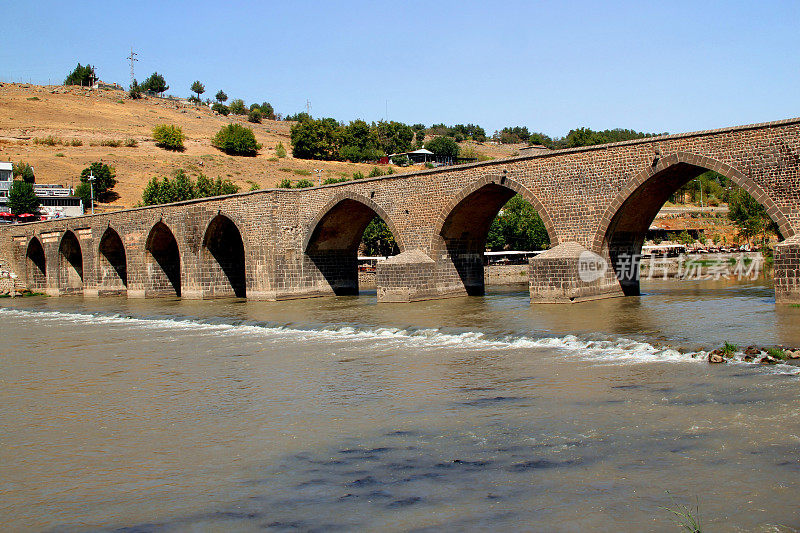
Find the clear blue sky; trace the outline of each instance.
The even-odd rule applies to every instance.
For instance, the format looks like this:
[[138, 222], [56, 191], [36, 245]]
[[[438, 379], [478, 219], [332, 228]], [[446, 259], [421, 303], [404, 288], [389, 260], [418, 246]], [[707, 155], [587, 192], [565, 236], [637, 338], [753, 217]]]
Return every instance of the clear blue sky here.
[[129, 85], [128, 52], [132, 45], [140, 56], [135, 70], [140, 81], [154, 71], [164, 74], [172, 94], [188, 96], [190, 83], [197, 78], [205, 84], [208, 98], [221, 88], [230, 96], [250, 102], [270, 101], [279, 113], [302, 111], [309, 98], [314, 116], [330, 116], [346, 121], [361, 117], [367, 121], [383, 119], [388, 100], [388, 118], [409, 123], [478, 123], [490, 133], [506, 125], [522, 125], [557, 137], [580, 125], [598, 129], [621, 127], [651, 132], [681, 132], [800, 116], [800, 1], [728, 2], [418, 2], [170, 2], [50, 2], [1, 0], [0, 19], [4, 21], [0, 60], [0, 79], [60, 83], [77, 62], [95, 64], [100, 78]]

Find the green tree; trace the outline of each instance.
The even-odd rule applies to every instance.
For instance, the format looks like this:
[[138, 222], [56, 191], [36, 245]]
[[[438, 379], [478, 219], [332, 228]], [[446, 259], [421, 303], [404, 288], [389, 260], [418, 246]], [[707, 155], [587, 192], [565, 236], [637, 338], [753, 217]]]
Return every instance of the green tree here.
[[200, 95], [204, 93], [205, 92], [205, 88], [203, 84], [198, 80], [197, 80], [192, 83], [190, 90], [198, 95], [197, 96], [198, 102], [200, 99]]
[[264, 118], [271, 120], [275, 120], [276, 116], [272, 105], [267, 102], [263, 102], [260, 106], [260, 110]]
[[377, 141], [377, 147], [385, 153], [389, 154], [405, 152], [411, 149], [414, 138], [414, 130], [408, 125], [398, 122], [392, 121], [388, 122], [384, 121], [380, 121], [372, 126], [373, 133], [374, 137]]
[[64, 85], [71, 85], [92, 86], [96, 80], [95, 67], [89, 64], [82, 66], [79, 62], [76, 67], [67, 77], [64, 82]]
[[487, 239], [487, 247], [494, 251], [506, 250], [522, 250], [527, 251], [545, 249], [549, 247], [550, 241], [547, 231], [541, 218], [536, 210], [520, 195], [516, 195], [507, 202], [490, 226], [489, 235]]
[[399, 253], [399, 249], [393, 235], [388, 226], [380, 217], [375, 217], [367, 226], [362, 237], [362, 241], [365, 253], [370, 256], [384, 256], [395, 255]]
[[458, 145], [452, 138], [440, 136], [429, 141], [425, 144], [425, 148], [432, 152], [437, 156], [454, 158], [458, 156], [460, 149]]
[[26, 213], [37, 214], [40, 203], [39, 199], [35, 194], [33, 184], [19, 180], [14, 180], [11, 185], [8, 195], [8, 207], [13, 214], [21, 214]]
[[281, 141], [277, 143], [275, 151], [276, 153], [276, 157], [281, 158], [285, 158], [287, 155], [286, 150]]
[[302, 159], [333, 160], [338, 159], [341, 142], [341, 127], [333, 118], [316, 120], [312, 119], [300, 121], [293, 125], [291, 129], [291, 141], [293, 148], [293, 157]]
[[232, 155], [238, 155], [255, 156], [261, 145], [257, 142], [253, 131], [238, 124], [229, 124], [221, 129], [215, 136], [212, 141], [212, 145], [226, 153]]
[[156, 72], [153, 72], [141, 85], [142, 90], [152, 93], [157, 93], [161, 95], [169, 89], [169, 85], [166, 84], [164, 77]]
[[215, 97], [216, 101], [220, 103], [224, 103], [228, 98], [227, 94], [222, 90], [220, 90], [216, 93]]
[[247, 107], [242, 99], [234, 99], [229, 106], [230, 112], [236, 115], [243, 115], [247, 114]]
[[14, 180], [18, 178], [27, 183], [34, 183], [35, 181], [34, 170], [32, 166], [24, 162], [19, 162], [14, 164], [13, 163], [12, 171]]
[[100, 162], [94, 162], [89, 166], [81, 171], [80, 178], [81, 182], [85, 183], [89, 182], [88, 178], [90, 174], [94, 176], [93, 188], [95, 198], [99, 201], [105, 201], [111, 199], [112, 194], [112, 190], [116, 184], [115, 173], [114, 169], [108, 165]]
[[92, 188], [88, 182], [81, 182], [75, 188], [74, 195], [82, 199], [84, 210], [89, 211], [91, 204], [92, 192]]
[[765, 246], [769, 235], [778, 233], [778, 226], [769, 216], [765, 208], [742, 188], [734, 187], [728, 197], [728, 218], [737, 226], [739, 234], [749, 242], [752, 237], [760, 236], [761, 246]]

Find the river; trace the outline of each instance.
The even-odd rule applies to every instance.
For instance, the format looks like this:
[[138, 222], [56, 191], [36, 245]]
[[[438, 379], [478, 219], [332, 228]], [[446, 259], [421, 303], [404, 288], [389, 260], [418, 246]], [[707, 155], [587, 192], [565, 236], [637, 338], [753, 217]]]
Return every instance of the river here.
[[695, 504], [706, 531], [790, 531], [800, 527], [800, 366], [762, 366], [740, 362], [709, 366], [703, 352], [727, 341], [740, 344], [800, 346], [800, 308], [775, 306], [771, 285], [765, 282], [652, 281], [643, 283], [643, 295], [567, 306], [529, 305], [525, 288], [490, 289], [488, 296], [377, 306], [375, 294], [278, 302], [36, 298], [0, 300], [0, 332], [4, 346], [0, 366], [0, 520], [7, 531], [308, 531], [315, 530], [678, 531], [665, 507]]

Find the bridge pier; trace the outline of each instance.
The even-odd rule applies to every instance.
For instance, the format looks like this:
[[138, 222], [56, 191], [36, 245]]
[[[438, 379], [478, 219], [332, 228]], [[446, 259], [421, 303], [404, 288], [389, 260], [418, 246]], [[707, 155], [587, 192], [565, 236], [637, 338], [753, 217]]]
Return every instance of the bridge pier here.
[[377, 297], [379, 302], [404, 303], [446, 297], [436, 284], [436, 262], [421, 250], [414, 249], [389, 258], [385, 261], [378, 263], [376, 270]]
[[529, 260], [529, 282], [530, 298], [532, 303], [574, 303], [604, 298], [623, 296], [623, 292], [607, 257], [603, 257], [588, 250], [577, 242], [567, 242], [558, 245]]
[[775, 249], [774, 258], [774, 279], [775, 297], [776, 303], [785, 304], [800, 304], [800, 235], [797, 235], [778, 244]]

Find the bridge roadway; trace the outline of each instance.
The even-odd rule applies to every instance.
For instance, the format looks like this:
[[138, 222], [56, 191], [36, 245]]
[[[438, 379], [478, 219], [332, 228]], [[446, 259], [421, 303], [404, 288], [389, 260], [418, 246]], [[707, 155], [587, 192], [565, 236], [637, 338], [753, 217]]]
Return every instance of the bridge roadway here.
[[774, 122], [657, 137], [435, 169], [298, 190], [275, 189], [64, 219], [0, 227], [0, 257], [5, 257], [31, 288], [51, 294], [124, 295], [131, 298], [169, 296], [188, 298], [242, 297], [270, 300], [358, 293], [357, 247], [366, 226], [377, 214], [387, 223], [402, 253], [380, 264], [376, 276], [379, 302], [402, 302], [483, 293], [482, 257], [489, 226], [501, 207], [515, 194], [521, 194], [540, 213], [551, 239], [551, 249], [529, 262], [530, 295], [533, 302], [569, 302], [639, 293], [638, 280], [623, 276], [641, 249], [646, 230], [665, 201], [682, 185], [709, 169], [725, 175], [761, 203], [778, 226], [782, 238], [775, 255], [776, 302], [800, 302], [800, 118]]

